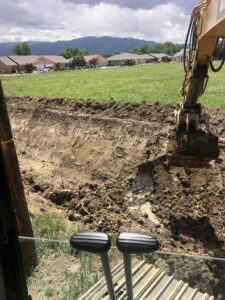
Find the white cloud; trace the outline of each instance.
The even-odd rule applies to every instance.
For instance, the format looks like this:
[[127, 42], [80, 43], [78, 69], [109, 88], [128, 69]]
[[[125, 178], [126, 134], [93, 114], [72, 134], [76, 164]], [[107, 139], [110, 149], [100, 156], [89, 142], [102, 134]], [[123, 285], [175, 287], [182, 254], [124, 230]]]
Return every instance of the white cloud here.
[[38, 2], [27, 0], [0, 0], [0, 42], [7, 41], [15, 41], [28, 40], [45, 41], [66, 40], [84, 36], [100, 36], [107, 35], [119, 37], [134, 37], [148, 40], [161, 41], [171, 40], [175, 42], [183, 42], [185, 37], [189, 16], [185, 15], [180, 6], [170, 3], [157, 5], [150, 9], [133, 9], [119, 6], [114, 4], [100, 3], [95, 5], [81, 4], [76, 4], [62, 0], [42, 0]]
[[64, 0], [64, 2], [71, 2], [77, 4], [81, 4], [85, 3], [91, 5], [95, 5], [101, 3], [101, 2], [109, 4], [115, 4], [124, 7], [126, 7], [134, 9], [140, 9], [138, 8], [145, 9], [150, 9], [157, 5], [165, 4], [169, 3], [173, 3], [188, 10], [192, 10], [193, 6], [199, 3], [199, 0], [149, 0]]

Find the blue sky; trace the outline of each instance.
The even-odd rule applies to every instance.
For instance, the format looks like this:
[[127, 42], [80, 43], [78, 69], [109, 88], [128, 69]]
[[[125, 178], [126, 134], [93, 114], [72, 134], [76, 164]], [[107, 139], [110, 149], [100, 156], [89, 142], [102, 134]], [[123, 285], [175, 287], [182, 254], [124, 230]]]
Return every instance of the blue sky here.
[[0, 42], [33, 40], [38, 41], [45, 41], [66, 40], [86, 36], [102, 36], [107, 35], [119, 37], [131, 37], [160, 42], [168, 41], [179, 42], [183, 42], [184, 40], [192, 9], [194, 5], [198, 4], [199, 0], [164, 0], [160, 1], [154, 0], [41, 0], [38, 2], [35, 0], [0, 0]]

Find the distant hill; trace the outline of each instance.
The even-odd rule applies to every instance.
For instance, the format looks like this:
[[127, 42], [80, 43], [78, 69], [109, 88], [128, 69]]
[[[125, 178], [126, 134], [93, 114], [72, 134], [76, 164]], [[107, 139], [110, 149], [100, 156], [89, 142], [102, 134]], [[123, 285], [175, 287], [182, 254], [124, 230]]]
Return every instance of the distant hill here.
[[[106, 36], [104, 37], [85, 37], [67, 41], [45, 42], [34, 42], [30, 41], [29, 43], [32, 49], [32, 54], [37, 55], [52, 55], [56, 54], [60, 51], [67, 47], [78, 47], [87, 50], [91, 53], [95, 54], [108, 55], [114, 52], [125, 52], [129, 51], [129, 49], [133, 48], [137, 48], [141, 47], [146, 44], [155, 44], [154, 42], [150, 41], [141, 40], [132, 38], [117, 38]], [[17, 43], [0, 43], [0, 55], [12, 55], [11, 47]]]

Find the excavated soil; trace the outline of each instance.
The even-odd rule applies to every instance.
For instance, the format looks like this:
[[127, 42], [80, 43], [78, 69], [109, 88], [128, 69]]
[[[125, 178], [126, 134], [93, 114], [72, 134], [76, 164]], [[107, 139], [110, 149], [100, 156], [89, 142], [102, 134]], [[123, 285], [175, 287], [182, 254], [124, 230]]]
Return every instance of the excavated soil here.
[[112, 233], [128, 230], [145, 232], [156, 236], [161, 243], [161, 250], [192, 253], [225, 258], [225, 188], [225, 114], [215, 109], [207, 109], [211, 117], [210, 129], [219, 139], [219, 155], [217, 159], [207, 161], [207, 164], [196, 167], [185, 166], [175, 167], [167, 164], [167, 152], [174, 126], [173, 112], [176, 107], [172, 105], [119, 103], [113, 101], [102, 103], [90, 100], [84, 101], [57, 99], [9, 97], [7, 102], [30, 212], [34, 214], [38, 211], [54, 210], [62, 212], [72, 222], [81, 221], [86, 224], [93, 230], [102, 230]]

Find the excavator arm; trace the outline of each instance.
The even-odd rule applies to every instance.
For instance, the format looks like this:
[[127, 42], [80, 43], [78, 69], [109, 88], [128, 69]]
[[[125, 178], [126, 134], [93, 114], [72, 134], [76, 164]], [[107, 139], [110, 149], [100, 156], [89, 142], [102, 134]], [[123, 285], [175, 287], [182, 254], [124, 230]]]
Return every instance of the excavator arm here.
[[190, 23], [185, 43], [184, 56], [185, 79], [183, 85], [182, 92], [183, 100], [180, 108], [175, 112], [176, 118], [177, 128], [188, 131], [193, 129], [197, 131], [204, 128], [208, 131], [208, 117], [206, 114], [202, 114], [201, 106], [198, 102], [198, 98], [204, 93], [208, 82], [208, 74], [209, 66], [215, 72], [219, 71], [222, 68], [225, 58], [223, 54], [219, 68], [214, 67], [213, 62], [213, 55], [216, 47], [221, 49], [219, 50], [224, 50], [223, 48], [225, 35], [225, 0], [202, 0], [200, 4], [195, 7], [192, 14]]

